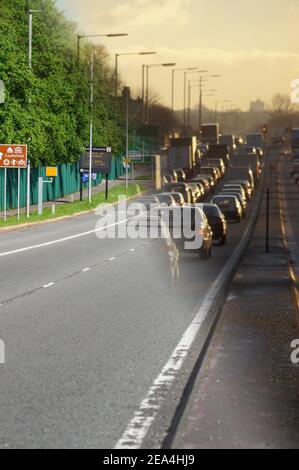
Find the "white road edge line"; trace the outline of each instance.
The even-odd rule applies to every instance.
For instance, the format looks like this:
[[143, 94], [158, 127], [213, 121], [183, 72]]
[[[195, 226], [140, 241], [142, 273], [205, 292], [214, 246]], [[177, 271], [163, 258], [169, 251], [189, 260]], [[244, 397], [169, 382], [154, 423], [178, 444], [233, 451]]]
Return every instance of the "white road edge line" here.
[[131, 220], [132, 220], [132, 218], [128, 218], [128, 219], [115, 223], [96, 229], [74, 235], [59, 239], [43, 243], [22, 248], [1, 253], [0, 252], [0, 257], [4, 257], [9, 255], [21, 253], [39, 248], [50, 246], [79, 238], [105, 230], [108, 228], [121, 225], [122, 224], [126, 223]]
[[251, 220], [247, 226], [238, 245], [210, 288], [198, 312], [184, 334], [160, 373], [154, 381], [147, 394], [140, 404], [126, 428], [123, 434], [114, 447], [116, 449], [140, 449], [165, 399], [165, 395], [173, 383], [178, 373], [181, 369], [188, 354], [217, 296], [225, 284], [225, 280], [234, 272], [234, 268], [238, 263], [255, 227], [262, 199], [262, 191], [265, 174], [263, 172], [258, 198], [254, 207]]
[[44, 285], [43, 288], [45, 289], [53, 286], [56, 284], [54, 282], [50, 282], [50, 283]]

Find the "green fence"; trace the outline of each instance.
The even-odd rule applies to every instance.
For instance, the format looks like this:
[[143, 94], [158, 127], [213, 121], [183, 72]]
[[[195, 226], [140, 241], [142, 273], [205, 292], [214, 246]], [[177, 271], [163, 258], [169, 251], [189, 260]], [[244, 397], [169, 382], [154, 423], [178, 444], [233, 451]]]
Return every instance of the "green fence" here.
[[[80, 181], [79, 164], [62, 164], [58, 166], [58, 177], [54, 179], [52, 184], [45, 184], [43, 188], [43, 195], [44, 201], [51, 201], [62, 197], [72, 193], [78, 192], [80, 188]], [[13, 209], [17, 207], [17, 187], [18, 171], [14, 169], [7, 169], [7, 209]], [[38, 202], [38, 178], [41, 176], [45, 177], [46, 167], [31, 168], [31, 192], [30, 196], [31, 200], [30, 204], [35, 206]], [[124, 175], [123, 162], [122, 157], [113, 157], [112, 169], [108, 179], [114, 180]], [[27, 196], [27, 171], [23, 169], [21, 171], [20, 198], [20, 206], [25, 208]], [[3, 211], [4, 205], [4, 169], [0, 169], [0, 210]], [[96, 180], [91, 183], [95, 186], [102, 182], [102, 175], [99, 174]], [[89, 185], [87, 183], [85, 187]]]

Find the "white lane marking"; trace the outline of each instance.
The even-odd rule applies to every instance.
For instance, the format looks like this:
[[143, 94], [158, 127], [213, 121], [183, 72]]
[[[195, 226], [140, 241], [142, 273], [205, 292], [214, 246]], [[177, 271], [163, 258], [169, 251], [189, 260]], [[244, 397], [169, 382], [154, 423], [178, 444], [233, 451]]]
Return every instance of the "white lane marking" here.
[[56, 284], [54, 282], [50, 282], [50, 283], [44, 285], [43, 288], [45, 289], [53, 286], [54, 285]]
[[132, 218], [128, 218], [128, 219], [102, 227], [92, 230], [84, 232], [78, 234], [47, 242], [18, 249], [0, 253], [0, 257], [8, 256], [9, 255], [21, 253], [39, 248], [50, 246], [72, 240], [76, 239], [96, 233], [107, 229], [108, 228], [120, 225], [126, 223], [131, 220], [132, 220]]
[[92, 269], [89, 267], [82, 270], [84, 271], [81, 272], [85, 272], [84, 273], [89, 271]]
[[253, 211], [251, 220], [247, 226], [238, 245], [210, 288], [199, 310], [191, 323], [186, 330], [172, 354], [160, 373], [154, 381], [148, 392], [126, 428], [122, 436], [116, 444], [114, 449], [139, 449], [148, 433], [165, 399], [166, 395], [183, 365], [186, 358], [217, 296], [220, 292], [225, 283], [226, 278], [231, 275], [245, 248], [249, 238], [255, 226], [262, 195], [261, 189]]
[[221, 286], [226, 270], [222, 270], [212, 285], [201, 307], [171, 355], [161, 372], [154, 381], [146, 396], [142, 401], [122, 436], [116, 444], [115, 449], [136, 449], [141, 447], [142, 443], [155, 419], [165, 397], [165, 390], [170, 388], [182, 366], [201, 327]]

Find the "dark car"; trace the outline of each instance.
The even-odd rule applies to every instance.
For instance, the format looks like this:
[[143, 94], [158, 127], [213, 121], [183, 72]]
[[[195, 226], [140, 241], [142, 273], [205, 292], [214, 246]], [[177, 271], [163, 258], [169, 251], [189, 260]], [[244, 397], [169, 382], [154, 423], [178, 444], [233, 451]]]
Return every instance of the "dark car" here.
[[236, 196], [230, 195], [217, 195], [212, 198], [211, 203], [217, 205], [228, 221], [229, 220], [233, 220], [237, 222], [238, 223], [241, 221], [242, 217], [242, 208], [240, 203]]
[[176, 202], [172, 195], [171, 194], [159, 193], [154, 195], [159, 201], [160, 205], [172, 206], [176, 206]]
[[215, 167], [211, 167], [207, 166], [205, 167], [201, 167], [201, 174], [210, 175], [213, 179], [215, 183], [217, 183], [219, 179], [219, 176], [216, 168]]
[[230, 180], [229, 183], [232, 184], [240, 184], [243, 188], [245, 192], [247, 200], [250, 200], [253, 191], [248, 180], [243, 179], [238, 179], [234, 180]]
[[166, 184], [163, 189], [163, 192], [178, 192], [182, 194], [186, 203], [191, 203], [192, 201], [192, 193], [190, 188], [184, 183], [178, 182], [179, 183]]
[[168, 208], [161, 211], [161, 216], [162, 220], [169, 228], [169, 232], [179, 251], [183, 251], [198, 254], [201, 259], [208, 259], [212, 253], [212, 239], [213, 235], [212, 230], [208, 222], [207, 218], [202, 210], [194, 205], [187, 205], [180, 208]]
[[236, 196], [238, 200], [241, 205], [242, 209], [242, 217], [245, 218], [246, 214], [246, 208], [247, 204], [246, 199], [238, 189], [224, 189], [226, 188], [222, 189], [220, 195], [224, 194], [225, 195], [231, 195]]
[[213, 204], [203, 204], [203, 210], [208, 220], [208, 222], [212, 230], [213, 234], [213, 240], [219, 240], [219, 245], [225, 245], [227, 238], [227, 222], [225, 217], [217, 205]]
[[178, 192], [177, 193], [175, 192], [168, 193], [164, 192], [166, 193], [162, 193], [159, 195], [167, 195], [171, 196], [174, 200], [177, 206], [183, 206], [185, 203], [184, 198], [182, 194]]
[[176, 169], [175, 171], [177, 175], [177, 181], [180, 182], [186, 182], [186, 174], [184, 170], [182, 169]]
[[208, 180], [210, 187], [210, 192], [213, 192], [215, 189], [215, 181], [213, 177], [209, 174], [198, 174], [200, 175], [196, 175], [194, 179], [193, 177], [193, 181], [196, 181], [198, 179], [204, 179]]
[[224, 177], [226, 170], [226, 168], [223, 159], [219, 158], [211, 158], [213, 159], [209, 159], [206, 163], [207, 166], [210, 166], [218, 168], [221, 174], [221, 177]]
[[202, 177], [198, 176], [192, 179], [192, 183], [193, 182], [197, 184], [201, 184], [203, 187], [204, 192], [204, 196], [208, 195], [211, 191], [211, 186], [209, 180], [206, 176], [203, 175]]

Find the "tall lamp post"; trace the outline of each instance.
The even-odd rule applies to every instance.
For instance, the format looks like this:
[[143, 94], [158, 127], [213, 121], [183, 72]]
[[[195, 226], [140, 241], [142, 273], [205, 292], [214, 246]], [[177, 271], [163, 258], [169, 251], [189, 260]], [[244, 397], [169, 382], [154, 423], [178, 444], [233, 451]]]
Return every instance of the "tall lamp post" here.
[[80, 61], [80, 43], [82, 39], [87, 38], [105, 37], [109, 38], [122, 37], [128, 36], [128, 33], [112, 33], [108, 34], [101, 34], [83, 35], [77, 35], [77, 55], [78, 65]]
[[[42, 13], [45, 11], [41, 9], [29, 9], [28, 12], [29, 15], [28, 20], [29, 31], [28, 46], [28, 66], [30, 71], [32, 71], [32, 50], [33, 28], [33, 14], [38, 13]], [[30, 183], [31, 185], [30, 178], [31, 171], [30, 164], [30, 151], [29, 153], [29, 157], [27, 161], [27, 182], [26, 205], [26, 217], [29, 218], [30, 216]], [[29, 106], [31, 103], [31, 97], [29, 97]], [[29, 145], [29, 150], [30, 148], [30, 143]], [[31, 142], [31, 137], [30, 140]]]
[[115, 96], [117, 99], [118, 83], [118, 61], [119, 57], [126, 56], [134, 56], [138, 55], [141, 56], [150, 55], [154, 55], [158, 53], [155, 51], [143, 51], [141, 52], [137, 52], [119, 53], [115, 54]]
[[186, 73], [197, 70], [199, 68], [195, 67], [187, 67], [189, 68], [173, 69], [172, 72], [172, 93], [171, 102], [172, 116], [171, 121], [172, 119], [172, 126], [171, 124], [172, 133], [174, 133], [174, 110], [175, 92], [175, 76], [176, 72], [184, 72]]
[[[149, 70], [150, 68], [163, 67], [169, 67], [176, 66], [176, 63], [164, 63], [160, 64], [155, 64], [143, 65], [143, 71], [145, 68], [146, 72], [146, 84], [143, 83], [143, 90], [145, 86], [146, 89], [145, 98], [145, 106], [144, 119], [146, 124], [148, 124], [149, 120]], [[143, 92], [143, 96], [144, 95], [144, 91]]]
[[209, 72], [206, 70], [199, 70], [195, 69], [197, 70], [193, 72], [185, 71], [184, 76], [184, 127], [186, 127], [187, 123], [187, 113], [186, 109], [187, 101], [187, 78], [188, 74], [203, 73]]

